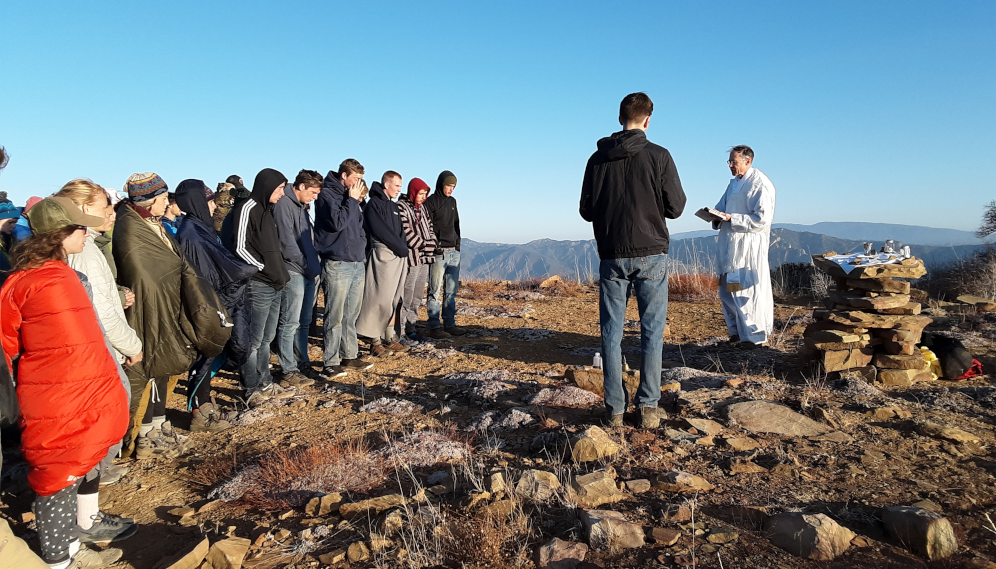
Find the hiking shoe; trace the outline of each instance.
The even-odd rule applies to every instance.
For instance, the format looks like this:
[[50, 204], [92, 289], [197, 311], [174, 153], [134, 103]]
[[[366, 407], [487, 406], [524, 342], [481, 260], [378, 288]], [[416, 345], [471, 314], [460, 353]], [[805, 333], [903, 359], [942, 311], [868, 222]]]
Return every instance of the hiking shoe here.
[[606, 413], [602, 420], [603, 425], [611, 428], [620, 427], [624, 426], [624, 415], [620, 413], [621, 414], [610, 414]]
[[336, 366], [331, 366], [323, 368], [321, 375], [326, 379], [336, 378], [339, 377], [343, 377], [347, 375], [347, 371], [341, 364]]
[[77, 554], [73, 556], [67, 569], [101, 569], [110, 566], [119, 560], [123, 554], [123, 550], [116, 548], [108, 548], [101, 550], [91, 549], [81, 544], [80, 549]]
[[370, 355], [374, 357], [381, 358], [385, 358], [390, 356], [394, 354], [394, 352], [383, 344], [384, 343], [378, 341], [371, 344], [370, 347]]
[[282, 380], [293, 387], [306, 387], [315, 384], [314, 380], [307, 377], [303, 374], [297, 371], [285, 373]]
[[105, 486], [117, 483], [130, 469], [129, 467], [122, 464], [112, 464], [110, 467], [100, 472], [100, 486]]
[[151, 458], [174, 458], [185, 452], [185, 445], [182, 438], [172, 430], [171, 426], [168, 422], [163, 425], [164, 429], [154, 429], [145, 436], [139, 437], [136, 444], [135, 455], [137, 460], [143, 460]]
[[326, 379], [322, 374], [309, 365], [299, 365], [299, 372], [304, 376], [312, 380], [318, 381]]
[[468, 333], [468, 329], [458, 326], [451, 326], [445, 328], [445, 332], [453, 336], [462, 336]]
[[739, 335], [733, 334], [732, 333], [729, 337], [729, 343], [733, 344], [738, 343], [741, 341]]
[[748, 341], [741, 341], [737, 346], [738, 348], [746, 350], [752, 350], [767, 346], [763, 343], [756, 343]]
[[190, 430], [191, 433], [200, 433], [205, 432], [216, 433], [227, 429], [233, 426], [229, 421], [222, 419], [219, 413], [214, 413], [209, 410], [202, 409], [211, 404], [206, 405], [194, 410]]
[[272, 383], [260, 390], [264, 395], [270, 398], [283, 399], [288, 399], [294, 397], [297, 393], [295, 389], [282, 387], [274, 383]]
[[435, 339], [447, 339], [453, 337], [450, 333], [445, 330], [441, 328], [433, 328], [428, 331], [428, 337]]
[[396, 341], [393, 341], [388, 344], [385, 347], [396, 354], [401, 354], [410, 350], [409, 346], [403, 344]]
[[246, 402], [247, 406], [250, 408], [256, 408], [261, 406], [269, 401], [270, 397], [258, 390], [250, 395]]
[[112, 542], [126, 539], [137, 533], [137, 526], [132, 519], [113, 515], [100, 511], [93, 519], [93, 523], [90, 529], [86, 530], [77, 525], [77, 532], [81, 543], [89, 543]]
[[656, 407], [643, 407], [640, 409], [641, 423], [641, 427], [645, 429], [654, 429], [659, 428], [660, 424], [662, 418], [666, 418], [666, 414], [663, 410]]
[[362, 371], [371, 369], [374, 365], [373, 363], [359, 358], [354, 359], [343, 359], [340, 366], [347, 371]]

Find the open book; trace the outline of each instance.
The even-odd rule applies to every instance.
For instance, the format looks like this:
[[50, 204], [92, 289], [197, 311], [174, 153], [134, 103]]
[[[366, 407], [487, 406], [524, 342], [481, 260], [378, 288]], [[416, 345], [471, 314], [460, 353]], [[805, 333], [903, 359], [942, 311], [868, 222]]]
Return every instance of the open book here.
[[718, 210], [711, 208], [704, 207], [699, 210], [695, 212], [695, 216], [708, 222], [717, 221], [725, 221], [725, 217]]

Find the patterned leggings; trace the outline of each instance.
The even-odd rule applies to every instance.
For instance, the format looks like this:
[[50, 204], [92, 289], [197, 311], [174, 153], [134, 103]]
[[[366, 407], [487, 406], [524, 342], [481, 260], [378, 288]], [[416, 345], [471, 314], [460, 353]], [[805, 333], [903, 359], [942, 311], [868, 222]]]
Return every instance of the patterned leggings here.
[[77, 496], [78, 492], [91, 493], [99, 490], [99, 476], [85, 482], [81, 479], [50, 496], [37, 496], [34, 505], [39, 540], [41, 545], [42, 557], [46, 563], [53, 565], [67, 561], [78, 549], [78, 545], [71, 550], [74, 541], [79, 540], [76, 532], [77, 512]]

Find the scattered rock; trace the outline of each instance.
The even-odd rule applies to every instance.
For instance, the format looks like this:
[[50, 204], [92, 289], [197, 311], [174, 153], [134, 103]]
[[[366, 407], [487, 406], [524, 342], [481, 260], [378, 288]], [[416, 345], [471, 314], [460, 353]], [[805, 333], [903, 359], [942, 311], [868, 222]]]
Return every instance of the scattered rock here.
[[189, 516], [195, 513], [195, 509], [189, 506], [183, 506], [168, 510], [168, 514], [179, 517]]
[[503, 474], [500, 472], [496, 472], [490, 474], [485, 480], [485, 489], [492, 494], [497, 494], [506, 490], [506, 486]]
[[318, 558], [321, 563], [328, 565], [335, 565], [341, 563], [346, 560], [347, 554], [346, 549], [338, 548], [321, 555]]
[[702, 512], [711, 517], [725, 521], [739, 527], [755, 530], [761, 529], [769, 516], [763, 508], [750, 506], [734, 505], [730, 506], [719, 506], [704, 508]]
[[723, 440], [729, 447], [738, 452], [747, 452], [759, 448], [760, 446], [754, 439], [743, 437], [745, 438], [727, 438]]
[[583, 562], [588, 550], [588, 546], [582, 543], [565, 541], [558, 538], [554, 539], [537, 547], [535, 552], [534, 559], [537, 567], [541, 569], [574, 569]]
[[954, 427], [947, 427], [933, 423], [927, 422], [916, 425], [916, 431], [923, 435], [947, 440], [960, 443], [971, 442], [979, 442], [979, 438], [975, 435]]
[[523, 498], [537, 502], [545, 502], [554, 496], [556, 492], [562, 486], [554, 473], [538, 470], [527, 470], [521, 476], [515, 488], [515, 493]]
[[544, 289], [552, 287], [558, 284], [561, 280], [559, 275], [554, 275], [544, 280], [539, 284], [539, 288]]
[[830, 433], [808, 438], [812, 441], [825, 441], [841, 443], [850, 443], [855, 442], [853, 438], [845, 433], [839, 431], [835, 431]]
[[209, 551], [210, 544], [208, 539], [204, 538], [188, 552], [182, 555], [178, 559], [168, 566], [168, 569], [197, 569], [202, 563]]
[[939, 513], [943, 513], [942, 507], [938, 504], [929, 499], [925, 499], [915, 503], [911, 505], [914, 507], [924, 509], [932, 512]]
[[764, 523], [763, 530], [773, 544], [797, 556], [818, 561], [830, 561], [846, 551], [855, 535], [852, 531], [841, 526], [824, 514], [809, 514], [798, 512], [786, 512], [769, 517]]
[[591, 426], [580, 433], [570, 437], [571, 449], [571, 456], [575, 462], [590, 462], [617, 454], [622, 449], [608, 435], [604, 430], [596, 426]]
[[207, 567], [204, 569], [241, 569], [243, 561], [251, 543], [249, 539], [236, 537], [232, 537], [217, 542], [211, 546], [206, 556]]
[[686, 423], [697, 430], [706, 434], [707, 435], [717, 435], [725, 428], [720, 423], [708, 419], [692, 418], [685, 420]]
[[723, 528], [711, 530], [707, 538], [707, 542], [714, 544], [726, 544], [735, 541], [739, 538], [739, 533], [733, 529]]
[[651, 536], [656, 544], [666, 546], [672, 546], [681, 538], [681, 531], [671, 528], [658, 528], [656, 527], [652, 529]]
[[902, 544], [919, 554], [931, 560], [945, 558], [957, 552], [958, 546], [953, 529], [949, 521], [938, 513], [921, 508], [909, 506], [896, 506], [883, 509], [882, 522], [889, 534]]
[[617, 548], [621, 549], [642, 547], [645, 543], [643, 527], [639, 524], [628, 522], [623, 514], [619, 512], [606, 510], [581, 510], [580, 517], [588, 542], [592, 548]]
[[341, 504], [339, 508], [339, 513], [344, 519], [349, 520], [365, 515], [377, 515], [386, 510], [406, 504], [407, 501], [405, 497], [399, 494], [393, 494], [365, 500], [358, 502]]
[[384, 535], [390, 537], [395, 535], [403, 529], [404, 519], [400, 510], [394, 509], [385, 514], [378, 526], [379, 532]]
[[615, 473], [611, 466], [585, 475], [574, 477], [571, 482], [571, 496], [580, 507], [593, 508], [604, 504], [618, 501], [626, 497], [618, 488], [615, 481]]
[[638, 494], [647, 492], [652, 489], [652, 485], [650, 481], [646, 479], [639, 479], [637, 480], [630, 480], [625, 483], [626, 489], [633, 494]]
[[370, 558], [370, 551], [367, 545], [363, 542], [354, 542], [347, 547], [347, 557], [350, 562], [353, 563], [364, 561]]
[[694, 441], [694, 444], [702, 446], [714, 446], [715, 444], [714, 437], [710, 435], [711, 436], [707, 436], [699, 438]]
[[731, 460], [729, 464], [729, 471], [731, 475], [742, 474], [756, 473], [769, 472], [766, 468], [760, 466], [750, 461]]
[[343, 502], [343, 496], [339, 493], [332, 493], [319, 497], [312, 498], [305, 507], [305, 513], [312, 516], [325, 516], [338, 511], [339, 507]]
[[728, 417], [746, 430], [756, 433], [770, 433], [793, 436], [812, 436], [822, 434], [828, 430], [825, 426], [794, 411], [783, 405], [773, 403], [766, 401], [750, 401], [730, 405], [727, 409]]
[[703, 477], [679, 471], [673, 471], [657, 476], [653, 484], [655, 488], [670, 492], [683, 493], [693, 493], [699, 491], [707, 491], [711, 490], [715, 487]]
[[687, 504], [682, 504], [678, 506], [670, 508], [665, 516], [666, 521], [681, 522], [686, 522], [691, 520], [692, 516], [692, 512]]

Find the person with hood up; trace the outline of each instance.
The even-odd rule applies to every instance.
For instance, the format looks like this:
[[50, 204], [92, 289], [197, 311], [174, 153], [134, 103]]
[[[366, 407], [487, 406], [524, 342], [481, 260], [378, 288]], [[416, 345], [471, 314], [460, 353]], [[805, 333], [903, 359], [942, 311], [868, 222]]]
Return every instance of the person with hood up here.
[[178, 245], [163, 227], [160, 220], [167, 207], [167, 184], [156, 173], [135, 173], [124, 184], [129, 198], [118, 204], [112, 244], [112, 252], [118, 272], [118, 283], [128, 288], [134, 295], [134, 304], [126, 312], [128, 324], [138, 335], [144, 348], [142, 361], [126, 369], [132, 388], [131, 410], [133, 423], [124, 453], [131, 454], [131, 442], [135, 442], [135, 454], [138, 459], [176, 456], [184, 451], [183, 440], [166, 419], [166, 400], [173, 385], [169, 378], [187, 372], [195, 354], [179, 325], [183, 308], [181, 293], [181, 277], [185, 260]]
[[[202, 180], [187, 179], [181, 182], [176, 189], [176, 203], [185, 214], [177, 232], [177, 240], [187, 260], [211, 285], [231, 319], [232, 335], [224, 352], [218, 356], [208, 356], [200, 352], [189, 372], [187, 382], [188, 411], [192, 412], [191, 432], [218, 432], [231, 427], [231, 415], [220, 410], [211, 395], [211, 379], [227, 359], [228, 353], [236, 351], [244, 354], [248, 331], [245, 301], [245, 292], [250, 279], [258, 269], [236, 257], [223, 247], [213, 227], [214, 195]], [[230, 348], [233, 344], [237, 346], [234, 350]]]
[[369, 342], [371, 356], [384, 357], [408, 351], [409, 347], [396, 341], [391, 323], [399, 305], [407, 269], [408, 248], [398, 206], [393, 200], [400, 194], [402, 186], [402, 176], [394, 171], [386, 171], [380, 182], [373, 183], [369, 193], [370, 198], [364, 210], [364, 229], [368, 239], [365, 283], [360, 313], [356, 326], [357, 334]]
[[257, 173], [250, 198], [238, 201], [222, 227], [222, 241], [233, 254], [259, 270], [249, 281], [246, 303], [249, 307], [247, 358], [241, 369], [246, 401], [250, 407], [257, 407], [270, 398], [289, 398], [295, 395], [293, 388], [285, 389], [273, 383], [270, 368], [270, 345], [275, 336], [280, 310], [280, 293], [290, 278], [280, 252], [280, 241], [273, 215], [273, 205], [283, 197], [287, 178], [277, 170], [266, 168]]
[[645, 93], [634, 93], [626, 96], [620, 104], [619, 122], [625, 129], [598, 141], [596, 150], [588, 160], [583, 179], [579, 210], [581, 217], [592, 223], [600, 260], [600, 320], [604, 369], [604, 386], [607, 426], [621, 427], [629, 399], [622, 381], [621, 344], [626, 307], [630, 291], [636, 295], [641, 325], [641, 373], [635, 403], [640, 409], [642, 428], [658, 428], [664, 413], [659, 408], [663, 334], [666, 323], [668, 284], [667, 257], [669, 241], [666, 219], [676, 219], [683, 211], [686, 200], [675, 165], [668, 150], [647, 140], [646, 133], [654, 105]]
[[431, 219], [436, 235], [436, 258], [430, 269], [428, 289], [427, 305], [429, 336], [438, 339], [464, 335], [467, 330], [455, 324], [456, 306], [456, 298], [459, 287], [460, 255], [461, 239], [459, 215], [456, 198], [451, 197], [457, 184], [457, 178], [451, 171], [445, 170], [437, 177], [435, 192], [426, 200], [424, 207]]
[[[97, 500], [99, 476], [84, 480], [126, 433], [128, 422], [128, 396], [120, 370], [112, 355], [87, 292], [85, 279], [67, 265], [67, 254], [81, 254], [87, 239], [87, 227], [100, 227], [106, 218], [86, 215], [66, 197], [45, 198], [28, 213], [34, 235], [20, 245], [13, 272], [0, 291], [0, 333], [7, 366], [16, 358], [17, 397], [21, 412], [21, 451], [29, 466], [28, 483], [36, 494], [34, 508], [42, 556], [51, 568], [65, 569], [71, 565], [102, 568], [120, 559], [121, 549], [94, 550], [83, 547], [77, 525], [80, 513], [77, 493], [91, 494], [92, 517], [101, 516]], [[128, 533], [117, 536], [122, 539], [136, 532], [132, 523]]]
[[367, 240], [363, 225], [363, 214], [360, 207], [361, 191], [360, 182], [365, 170], [357, 160], [350, 158], [340, 164], [338, 172], [332, 170], [327, 174], [316, 202], [315, 229], [315, 247], [322, 261], [321, 281], [325, 298], [324, 329], [323, 376], [327, 378], [344, 376], [349, 371], [359, 371], [371, 368], [373, 364], [358, 357], [358, 345], [356, 324], [362, 301], [365, 277], [364, 263]]
[[293, 385], [302, 386], [309, 385], [322, 377], [312, 367], [308, 350], [308, 334], [316, 301], [317, 278], [321, 271], [320, 262], [313, 241], [313, 228], [308, 205], [317, 198], [323, 183], [322, 174], [312, 170], [301, 170], [297, 175], [293, 185], [287, 185], [284, 190], [285, 195], [274, 207], [274, 216], [280, 238], [282, 257], [291, 279], [282, 291], [280, 314], [277, 331], [278, 357], [285, 381]]
[[415, 325], [418, 319], [418, 310], [424, 295], [430, 267], [435, 261], [436, 240], [432, 222], [423, 205], [428, 197], [430, 188], [424, 181], [418, 178], [414, 178], [409, 182], [407, 194], [401, 196], [398, 202], [398, 208], [409, 252], [407, 260], [408, 272], [403, 285], [403, 294], [395, 324], [397, 333], [407, 345], [417, 344], [422, 338], [417, 334]]

